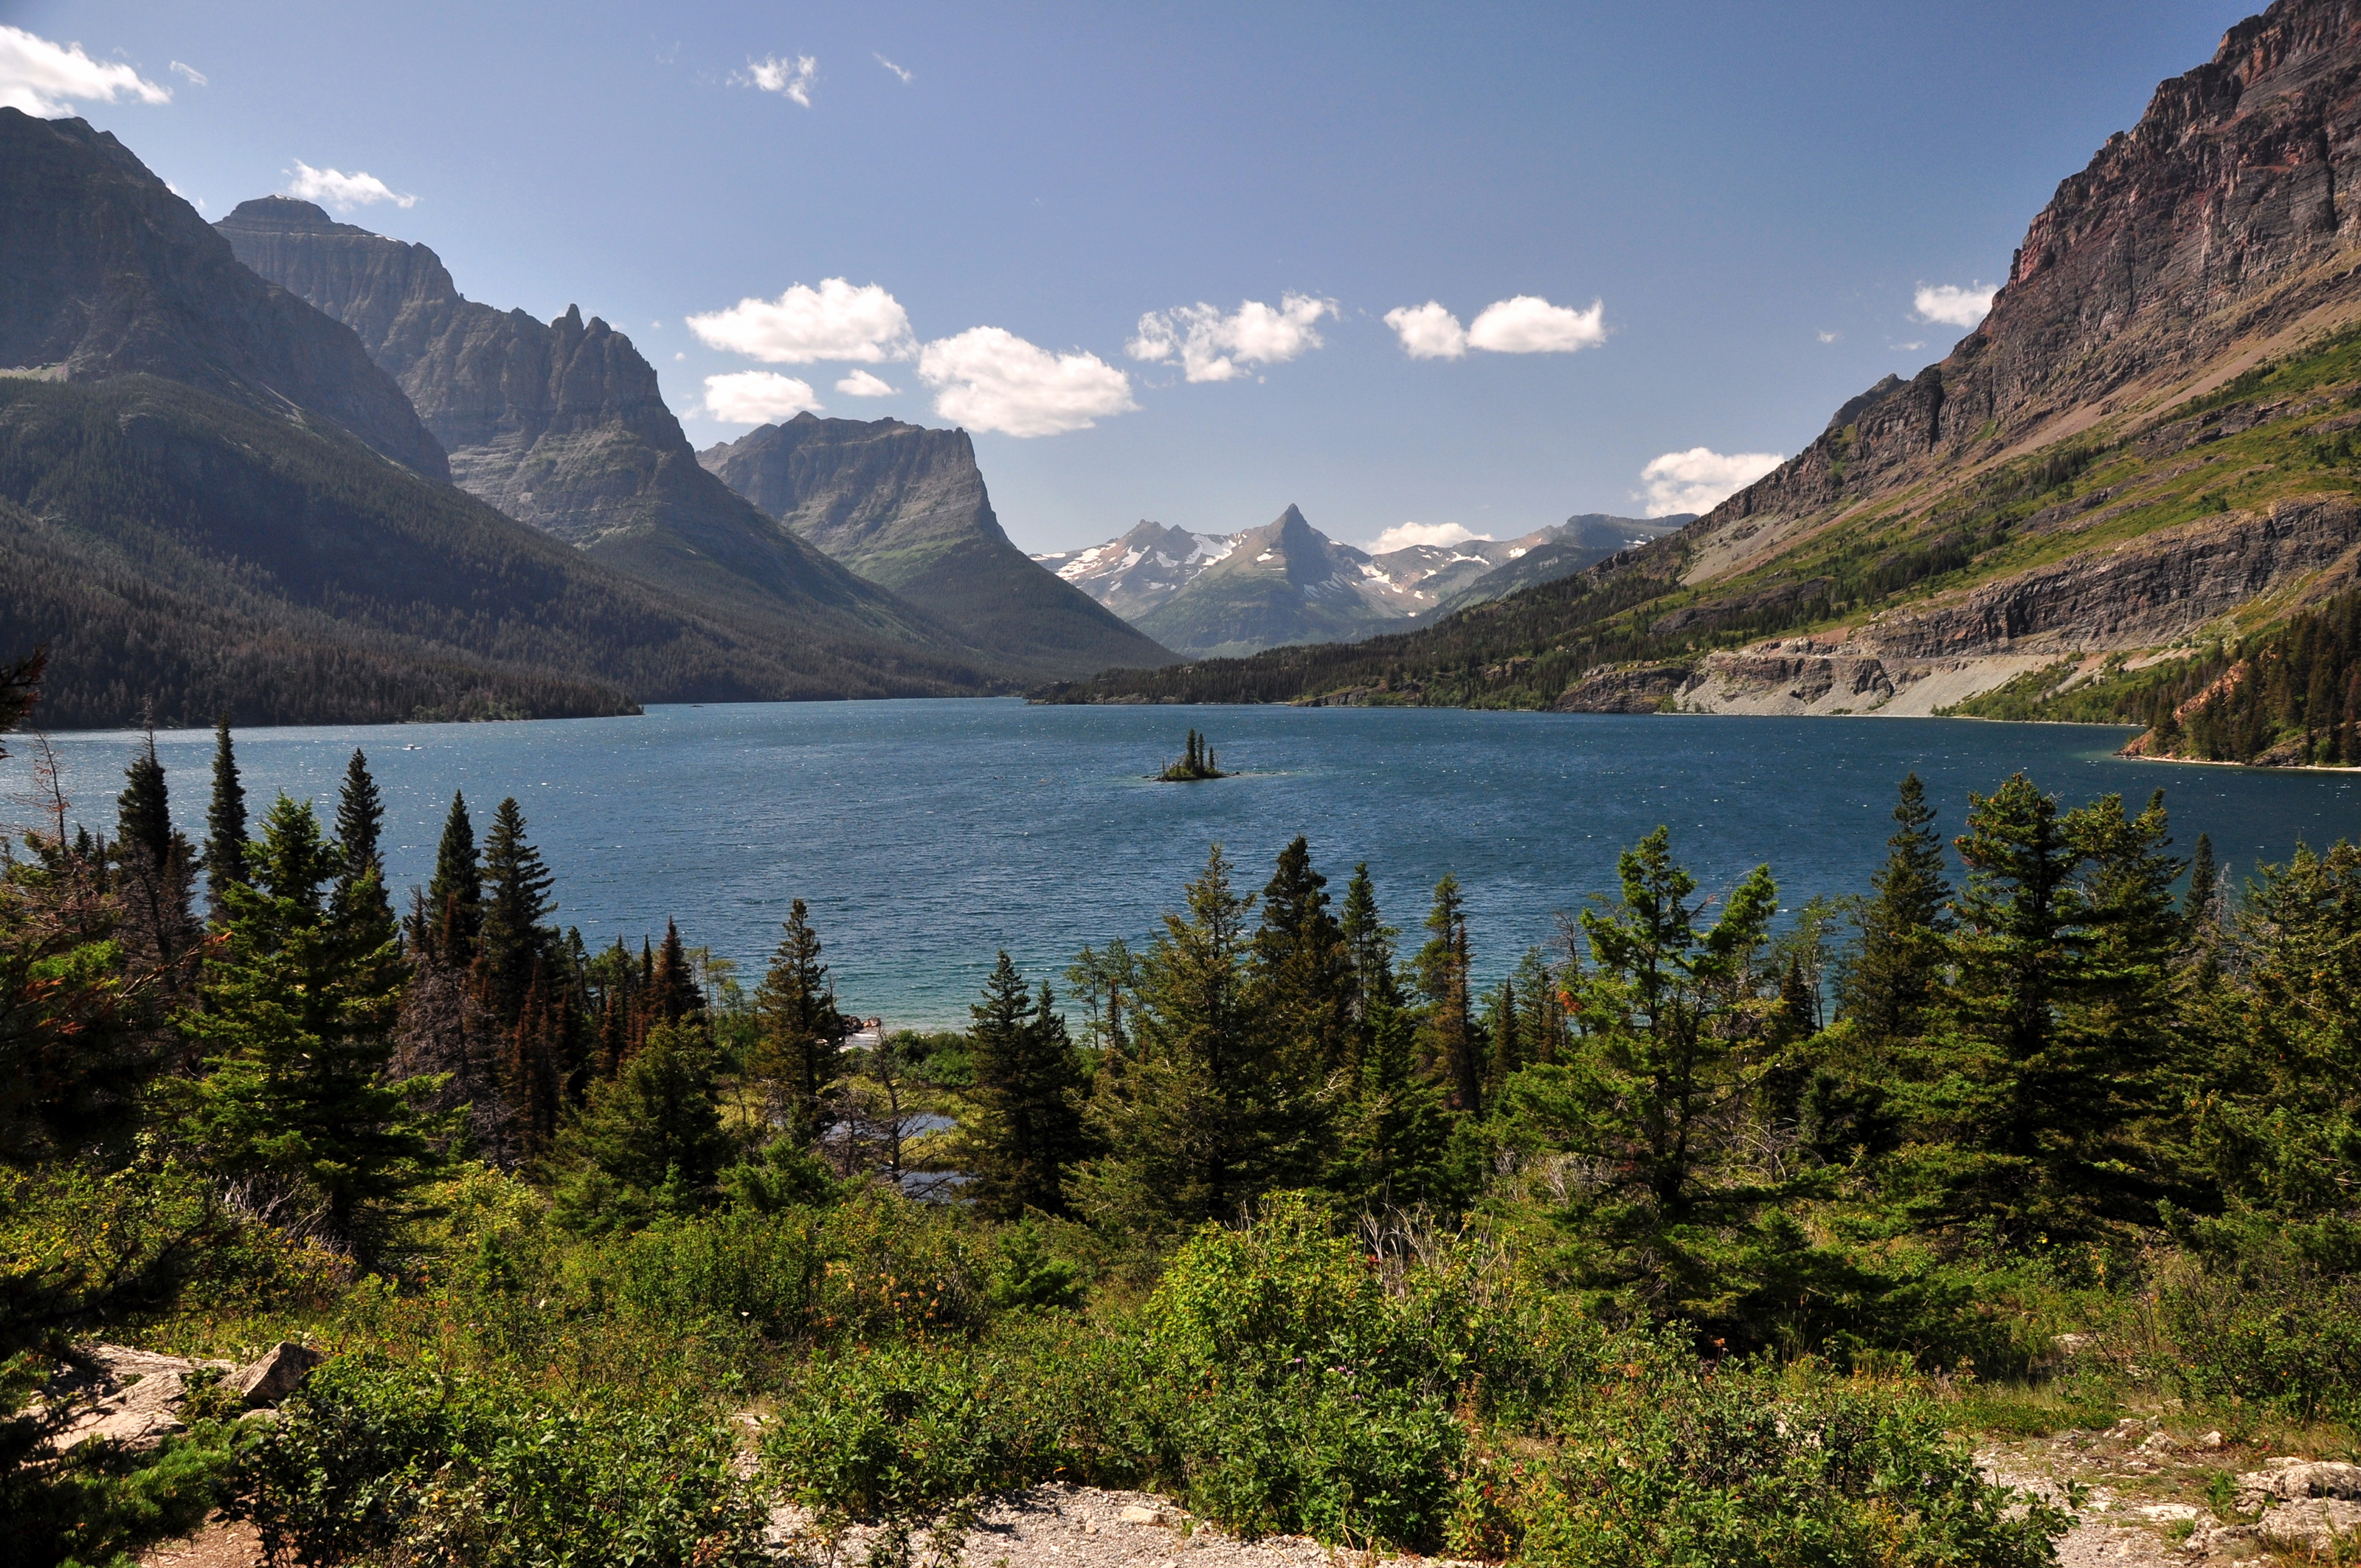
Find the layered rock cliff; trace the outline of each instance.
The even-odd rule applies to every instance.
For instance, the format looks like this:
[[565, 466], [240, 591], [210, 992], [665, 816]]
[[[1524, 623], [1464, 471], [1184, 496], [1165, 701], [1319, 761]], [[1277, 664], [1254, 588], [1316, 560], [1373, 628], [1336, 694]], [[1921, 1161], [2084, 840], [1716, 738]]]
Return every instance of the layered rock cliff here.
[[433, 478], [446, 477], [445, 454], [394, 381], [370, 360], [356, 335], [240, 265], [230, 247], [115, 138], [79, 119], [43, 120], [0, 107], [0, 368], [74, 382], [149, 373], [291, 418], [323, 421], [348, 432], [379, 454]]
[[790, 632], [807, 617], [958, 655], [973, 653], [956, 634], [807, 547], [703, 469], [660, 392], [656, 373], [624, 334], [573, 308], [551, 323], [464, 299], [434, 251], [333, 220], [314, 204], [277, 196], [245, 202], [216, 226], [246, 266], [351, 327], [372, 359], [392, 375], [449, 454], [451, 478], [478, 498], [632, 575], [746, 613], [781, 616]]
[[994, 659], [1038, 676], [1071, 677], [1115, 666], [1169, 663], [1172, 654], [1088, 596], [1026, 556], [1007, 537], [995, 515], [966, 432], [928, 429], [889, 419], [869, 422], [818, 418], [807, 412], [703, 451], [698, 461], [722, 482], [838, 562], [939, 618]]

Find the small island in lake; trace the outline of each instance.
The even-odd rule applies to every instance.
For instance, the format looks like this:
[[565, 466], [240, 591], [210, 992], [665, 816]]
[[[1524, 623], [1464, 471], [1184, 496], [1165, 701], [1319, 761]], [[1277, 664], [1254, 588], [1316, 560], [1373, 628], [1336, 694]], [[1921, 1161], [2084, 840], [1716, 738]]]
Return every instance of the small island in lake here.
[[1194, 782], [1231, 776], [1218, 769], [1214, 754], [1210, 745], [1199, 732], [1192, 729], [1188, 731], [1183, 757], [1169, 764], [1155, 777], [1159, 782]]

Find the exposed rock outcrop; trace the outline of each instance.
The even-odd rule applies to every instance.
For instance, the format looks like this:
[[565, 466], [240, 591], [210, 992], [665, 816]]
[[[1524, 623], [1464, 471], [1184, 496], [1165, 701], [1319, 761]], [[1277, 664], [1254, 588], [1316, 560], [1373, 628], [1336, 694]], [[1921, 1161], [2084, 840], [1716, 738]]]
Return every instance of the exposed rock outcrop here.
[[170, 1435], [186, 1430], [181, 1409], [201, 1376], [216, 1378], [246, 1409], [269, 1409], [294, 1392], [324, 1356], [302, 1345], [281, 1342], [244, 1367], [227, 1360], [181, 1357], [104, 1343], [78, 1347], [71, 1360], [44, 1386], [36, 1417], [47, 1449], [60, 1454], [89, 1441], [118, 1443], [134, 1453], [152, 1450]]
[[0, 106], [0, 365], [76, 382], [148, 373], [289, 418], [323, 421], [350, 433], [380, 455], [434, 479], [447, 477], [445, 454], [393, 379], [370, 360], [356, 335], [243, 267], [225, 242], [114, 137], [78, 119], [42, 120]]
[[1590, 670], [1582, 681], [1560, 696], [1554, 706], [1556, 711], [1567, 713], [1629, 714], [1661, 712], [1690, 686], [1693, 675], [1692, 666], [1683, 663], [1664, 663], [1618, 668], [1602, 667]]
[[842, 565], [940, 619], [1000, 663], [1036, 676], [1073, 677], [1116, 666], [1138, 667], [1171, 663], [1172, 654], [1090, 597], [1029, 558], [1008, 539], [996, 518], [967, 432], [925, 428], [889, 419], [869, 422], [820, 418], [807, 412], [700, 453], [697, 460], [722, 483]]
[[505, 513], [565, 540], [629, 574], [745, 613], [783, 618], [789, 635], [822, 625], [970, 653], [958, 635], [812, 550], [704, 470], [661, 394], [656, 373], [626, 335], [574, 307], [549, 323], [465, 299], [434, 250], [333, 220], [315, 204], [277, 196], [245, 202], [216, 226], [245, 265], [354, 329], [371, 358], [394, 377], [448, 452], [453, 480]]

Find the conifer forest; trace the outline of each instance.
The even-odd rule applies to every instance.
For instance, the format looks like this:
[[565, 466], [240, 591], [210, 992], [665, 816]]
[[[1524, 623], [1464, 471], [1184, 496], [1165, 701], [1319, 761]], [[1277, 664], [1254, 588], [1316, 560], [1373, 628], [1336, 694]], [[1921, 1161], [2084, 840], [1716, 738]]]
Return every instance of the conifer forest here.
[[[754, 1563], [782, 1502], [827, 1530], [864, 1523], [880, 1563], [939, 1555], [982, 1498], [1050, 1478], [1153, 1489], [1234, 1533], [1299, 1532], [1338, 1546], [1563, 1563], [2048, 1563], [2068, 1516], [1977, 1469], [1975, 1443], [2159, 1412], [2233, 1450], [2351, 1440], [2361, 1387], [2361, 850], [2339, 842], [2227, 885], [2204, 839], [2180, 852], [2163, 797], [2063, 802], [2020, 775], [1960, 803], [1966, 830], [1947, 843], [1916, 776], [1898, 781], [1884, 867], [1851, 898], [1783, 908], [1773, 864], [1709, 895], [1663, 828], [1622, 851], [1619, 876], [1492, 990], [1471, 985], [1471, 922], [1449, 876], [1424, 910], [1381, 910], [1366, 865], [1323, 868], [1301, 837], [1262, 868], [1213, 848], [1143, 946], [1111, 938], [1056, 973], [1022, 973], [1004, 952], [960, 1031], [865, 1033], [799, 900], [763, 974], [741, 974], [675, 927], [597, 951], [550, 919], [556, 880], [516, 802], [452, 798], [430, 883], [398, 898], [383, 878], [379, 791], [357, 751], [333, 802], [249, 796], [225, 721], [209, 778], [168, 778], [150, 745], [129, 755], [111, 837], [53, 817], [10, 847], [0, 888], [0, 1332], [7, 1336], [0, 1498], [21, 1562], [105, 1563], [220, 1508], [285, 1560], [471, 1563]], [[326, 1355], [297, 1397], [259, 1416], [203, 1384], [160, 1444], [58, 1444], [49, 1384], [92, 1336], [228, 1359], [291, 1340]], [[173, 791], [205, 792], [204, 842], [172, 828]], [[13, 722], [42, 674], [28, 662], [5, 683]]]

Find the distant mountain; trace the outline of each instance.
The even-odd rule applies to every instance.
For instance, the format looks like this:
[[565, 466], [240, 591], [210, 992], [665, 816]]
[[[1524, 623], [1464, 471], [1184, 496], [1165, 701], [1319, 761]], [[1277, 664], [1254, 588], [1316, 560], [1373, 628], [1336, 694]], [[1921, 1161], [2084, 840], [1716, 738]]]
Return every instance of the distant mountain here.
[[1531, 548], [1513, 552], [1498, 565], [1441, 596], [1432, 618], [1438, 619], [1467, 606], [1501, 598], [1533, 585], [1574, 575], [1621, 552], [1670, 533], [1696, 519], [1696, 513], [1679, 513], [1659, 518], [1636, 519], [1603, 514], [1578, 514], [1557, 527], [1543, 531]]
[[776, 617], [782, 637], [803, 637], [818, 627], [876, 636], [956, 656], [972, 655], [954, 633], [811, 549], [703, 469], [660, 391], [656, 373], [626, 336], [574, 307], [549, 323], [464, 299], [434, 250], [333, 220], [315, 204], [276, 196], [246, 202], [215, 226], [246, 266], [352, 328], [373, 360], [394, 377], [450, 455], [451, 477], [472, 495], [630, 575], [746, 614]]
[[1406, 616], [1398, 598], [1373, 581], [1378, 571], [1366, 553], [1335, 543], [1312, 527], [1292, 504], [1272, 523], [1229, 537], [1226, 549], [1196, 567], [1181, 587], [1138, 617], [1135, 624], [1160, 642], [1192, 657], [1225, 657], [1293, 642], [1349, 641], [1400, 623]]
[[145, 371], [283, 417], [339, 426], [383, 455], [434, 478], [448, 477], [444, 453], [393, 380], [372, 365], [352, 334], [246, 269], [190, 205], [175, 195], [114, 137], [77, 118], [44, 120], [0, 107], [0, 368], [76, 383]]
[[[1235, 534], [1199, 534], [1146, 521], [1117, 539], [1084, 550], [1036, 555], [1033, 559], [1164, 642], [1193, 657], [1230, 656], [1310, 637], [1351, 640], [1422, 623], [1465, 601], [1474, 587], [1539, 556], [1552, 563], [1527, 581], [1565, 574], [1625, 546], [1622, 537], [1600, 549], [1608, 522], [1626, 522], [1634, 540], [1667, 531], [1686, 518], [1652, 523], [1589, 515], [1506, 541], [1473, 539], [1448, 545], [1415, 545], [1375, 554], [1326, 538], [1293, 509], [1268, 528]], [[1214, 587], [1199, 594], [1191, 589], [1202, 575], [1214, 577]], [[1561, 548], [1570, 529], [1589, 543]], [[1277, 576], [1290, 585], [1275, 598], [1268, 580]], [[1257, 542], [1249, 560], [1235, 555], [1250, 538]], [[1282, 607], [1290, 596], [1304, 601], [1295, 609]], [[1180, 607], [1168, 613], [1163, 607], [1178, 598]], [[1282, 528], [1292, 516], [1301, 531]]]
[[807, 412], [697, 454], [703, 468], [828, 556], [937, 617], [997, 663], [1037, 675], [1078, 675], [1110, 667], [1169, 663], [1172, 655], [1090, 597], [1035, 564], [1007, 538], [995, 515], [965, 431], [928, 429], [889, 419], [869, 422], [819, 418]]
[[39, 716], [54, 727], [136, 723], [151, 700], [159, 724], [203, 724], [224, 707], [241, 724], [627, 713], [642, 701], [965, 694], [988, 688], [973, 666], [812, 616], [791, 636], [776, 617], [706, 605], [627, 577], [448, 485], [435, 440], [352, 332], [240, 266], [225, 240], [115, 142], [78, 121], [44, 122], [0, 108], [0, 356], [27, 367], [0, 378], [0, 632], [16, 652], [45, 642], [52, 652]]

